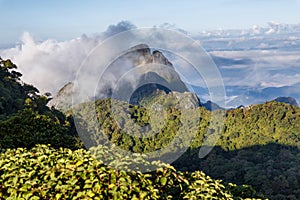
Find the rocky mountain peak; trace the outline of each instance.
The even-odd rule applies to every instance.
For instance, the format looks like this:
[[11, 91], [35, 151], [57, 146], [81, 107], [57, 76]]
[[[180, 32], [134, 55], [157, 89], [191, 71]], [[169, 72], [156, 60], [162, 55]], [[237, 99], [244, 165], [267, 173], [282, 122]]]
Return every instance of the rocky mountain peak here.
[[171, 62], [169, 62], [169, 61], [163, 54], [163, 53], [157, 50], [156, 50], [152, 52], [152, 63], [156, 63], [161, 64], [172, 67], [173, 66]]
[[54, 107], [63, 111], [67, 111], [72, 105], [72, 99], [74, 83], [72, 82], [68, 82], [67, 84], [62, 87], [56, 95], [48, 104], [49, 107]]
[[161, 51], [155, 50], [151, 53], [151, 50], [149, 46], [145, 44], [140, 44], [130, 48], [124, 55], [124, 57], [128, 58], [133, 61], [134, 65], [137, 66], [145, 64], [158, 64], [165, 65], [169, 67], [173, 67], [172, 63], [165, 57]]
[[[103, 99], [111, 97], [119, 100], [126, 101], [130, 100], [130, 103], [139, 105], [140, 101], [147, 101], [147, 98], [152, 98], [161, 94], [167, 94], [171, 92], [180, 99], [181, 99], [188, 103], [188, 107], [196, 107], [201, 103], [197, 103], [199, 100], [196, 95], [189, 95], [183, 92], [189, 92], [185, 84], [173, 67], [172, 63], [168, 60], [162, 52], [155, 50], [152, 53], [149, 46], [145, 44], [140, 44], [130, 48], [124, 54], [119, 57], [111, 64], [106, 72], [103, 76], [108, 77], [114, 76], [114, 78], [101, 82], [95, 97], [96, 99], [100, 98]], [[63, 109], [69, 105], [71, 101], [73, 84], [72, 83], [68, 83], [61, 89], [53, 100], [49, 104], [49, 106], [53, 106], [59, 109]], [[128, 78], [121, 79], [125, 73], [136, 67], [140, 67], [136, 70], [135, 70], [133, 75]], [[113, 87], [117, 84], [113, 81], [119, 81], [118, 87]], [[116, 95], [111, 95], [113, 90]], [[132, 95], [129, 98], [128, 95]], [[183, 93], [182, 95], [178, 93]], [[191, 99], [190, 101], [186, 99]]]

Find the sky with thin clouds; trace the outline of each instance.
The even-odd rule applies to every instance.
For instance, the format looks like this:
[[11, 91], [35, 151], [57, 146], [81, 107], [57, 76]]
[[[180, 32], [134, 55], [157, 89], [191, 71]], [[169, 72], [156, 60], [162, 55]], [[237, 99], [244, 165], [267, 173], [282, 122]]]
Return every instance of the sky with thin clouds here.
[[269, 21], [273, 21], [290, 24], [299, 22], [300, 16], [300, 5], [299, 0], [213, 0], [206, 1], [192, 0], [168, 0], [160, 1], [156, 0], [146, 1], [133, 0], [129, 1], [120, 1], [122, 0], [109, 1], [87, 0], [89, 1], [73, 0], [0, 0], [0, 17], [1, 21], [0, 46], [16, 43], [24, 32], [30, 32], [38, 38], [42, 40], [48, 38], [54, 38], [60, 40], [70, 39], [85, 34], [91, 35], [103, 31], [111, 24], [115, 24], [123, 20], [127, 20], [139, 27], [149, 27], [162, 24], [166, 22], [191, 32], [215, 29], [235, 29], [248, 28], [254, 25], [265, 26]]

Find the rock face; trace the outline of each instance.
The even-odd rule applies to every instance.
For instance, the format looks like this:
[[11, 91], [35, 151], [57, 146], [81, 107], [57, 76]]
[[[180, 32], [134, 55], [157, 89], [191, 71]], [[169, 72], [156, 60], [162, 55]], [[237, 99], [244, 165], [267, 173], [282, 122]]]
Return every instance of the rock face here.
[[[127, 79], [123, 81], [119, 90], [122, 95], [119, 95], [119, 99], [127, 101], [132, 104], [139, 104], [139, 102], [144, 100], [150, 97], [151, 98], [158, 94], [157, 91], [162, 91], [167, 94], [172, 91], [181, 92], [187, 92], [188, 90], [186, 86], [178, 74], [175, 70], [172, 64], [160, 51], [156, 50], [151, 53], [150, 49], [146, 44], [142, 44], [131, 48], [121, 59], [128, 58], [126, 59], [131, 60], [138, 72], [135, 75], [134, 79]], [[124, 91], [131, 95], [130, 96], [124, 95]]]
[[294, 98], [290, 97], [279, 97], [275, 99], [275, 101], [289, 104], [293, 106], [298, 106], [297, 102]]
[[70, 82], [68, 83], [60, 89], [56, 96], [48, 103], [49, 108], [50, 107], [54, 107], [62, 111], [66, 111], [72, 107], [72, 99], [74, 83]]
[[155, 49], [151, 54], [151, 51], [148, 45], [144, 44], [139, 44], [129, 49], [124, 55], [120, 57], [120, 59], [125, 57], [126, 58], [133, 61], [134, 65], [137, 66], [145, 64], [149, 64], [154, 63], [163, 65], [171, 67], [173, 67], [172, 63], [162, 54], [163, 53]]
[[172, 63], [169, 62], [169, 61], [160, 51], [156, 50], [154, 52], [153, 50], [152, 57], [152, 63], [156, 63], [161, 64], [168, 66], [173, 66]]
[[179, 101], [180, 105], [181, 108], [186, 109], [193, 109], [198, 107], [201, 106], [201, 103], [199, 99], [196, 94], [189, 92], [179, 93], [181, 92], [172, 92], [171, 95], [172, 95]]

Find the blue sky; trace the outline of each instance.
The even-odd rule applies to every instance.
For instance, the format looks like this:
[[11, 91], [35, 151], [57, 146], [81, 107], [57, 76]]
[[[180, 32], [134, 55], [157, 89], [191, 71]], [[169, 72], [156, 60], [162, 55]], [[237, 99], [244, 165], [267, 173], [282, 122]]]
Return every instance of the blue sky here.
[[14, 44], [18, 41], [23, 32], [27, 31], [41, 39], [53, 38], [59, 40], [69, 39], [80, 36], [84, 33], [88, 35], [104, 31], [109, 25], [118, 23], [123, 20], [127, 20], [139, 27], [149, 27], [162, 24], [166, 22], [174, 24], [178, 27], [192, 32], [210, 29], [248, 28], [254, 25], [266, 26], [267, 22], [274, 21], [284, 23], [300, 23], [300, 0], [189, 0], [185, 1], [181, 0], [153, 0], [149, 1], [131, 0], [126, 1], [118, 0], [113, 1], [77, 0], [0, 0], [0, 16], [1, 22], [0, 45]]

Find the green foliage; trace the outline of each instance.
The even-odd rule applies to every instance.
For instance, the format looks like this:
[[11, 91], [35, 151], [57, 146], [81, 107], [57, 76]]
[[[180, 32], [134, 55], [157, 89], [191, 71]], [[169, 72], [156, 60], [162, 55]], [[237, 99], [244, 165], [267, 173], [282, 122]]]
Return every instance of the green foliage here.
[[288, 104], [272, 101], [264, 104], [250, 106], [249, 108], [239, 109], [228, 111], [225, 126], [225, 130], [219, 145], [228, 150], [239, 149], [255, 145], [264, 145], [270, 143], [276, 143], [284, 145], [297, 146], [300, 148], [300, 108]]
[[[187, 171], [203, 170], [208, 174], [214, 177], [230, 182], [234, 182], [240, 184], [248, 184], [254, 187], [259, 193], [268, 195], [271, 199], [283, 195], [287, 198], [289, 197], [300, 198], [299, 189], [299, 174], [294, 170], [300, 165], [299, 156], [299, 151], [294, 150], [300, 148], [300, 109], [290, 105], [273, 101], [247, 108], [232, 110], [226, 112], [226, 118], [222, 134], [217, 143], [217, 147], [203, 160], [199, 159], [198, 154], [199, 150], [202, 145], [204, 137], [215, 132], [219, 126], [211, 126], [210, 118], [212, 113], [202, 108], [198, 108], [196, 112], [192, 112], [189, 116], [191, 122], [185, 121], [180, 111], [172, 106], [168, 107], [167, 111], [163, 117], [158, 117], [165, 125], [149, 138], [141, 138], [129, 136], [116, 122], [116, 115], [113, 115], [112, 106], [112, 100], [96, 101], [96, 110], [102, 133], [108, 136], [109, 140], [122, 149], [140, 153], [146, 153], [163, 147], [179, 134], [182, 141], [171, 148], [169, 152], [176, 152], [177, 148], [186, 140], [187, 131], [194, 133], [194, 140], [188, 151], [174, 164], [176, 168], [182, 171]], [[131, 120], [142, 127], [146, 127], [151, 118], [151, 110], [146, 107], [130, 106], [124, 104], [123, 108], [128, 110]], [[132, 131], [134, 135], [139, 135], [140, 129], [130, 128], [134, 125], [128, 124], [128, 130]], [[198, 117], [197, 130], [190, 130], [195, 126], [188, 123], [194, 123]], [[280, 145], [274, 149], [271, 143]], [[279, 152], [275, 155], [273, 152]], [[275, 164], [279, 162], [283, 164]]]
[[[190, 170], [188, 171], [202, 170], [214, 178], [222, 179], [227, 182], [233, 182], [239, 184], [247, 184], [252, 186], [257, 192], [265, 195], [271, 199], [300, 199], [299, 181], [300, 179], [299, 169], [300, 161], [300, 108], [282, 103], [272, 101], [263, 104], [250, 106], [249, 108], [238, 109], [227, 111], [223, 132], [214, 150], [204, 159], [199, 159], [198, 154], [201, 144], [201, 140], [195, 140], [190, 150], [185, 153], [180, 159], [173, 163], [176, 168], [180, 170]], [[207, 127], [206, 122], [200, 128], [199, 135], [204, 134]], [[202, 118], [206, 121], [208, 118]], [[185, 163], [188, 159], [189, 163]]]
[[[77, 126], [82, 130], [88, 130], [85, 132], [93, 132], [94, 128], [95, 133], [84, 136], [87, 137], [86, 141], [93, 141], [92, 146], [105, 143], [100, 136], [104, 135], [107, 138], [112, 142], [124, 150], [130, 151], [138, 153], [147, 152], [160, 149], [170, 143], [170, 142], [179, 131], [181, 123], [179, 119], [181, 115], [180, 111], [175, 108], [166, 108], [163, 112], [155, 111], [150, 109], [129, 105], [126, 103], [110, 99], [98, 100], [93, 104], [83, 104], [77, 107], [75, 112], [79, 113], [78, 116], [85, 116], [84, 120], [77, 119]], [[93, 115], [93, 109], [96, 108], [96, 116]], [[144, 134], [151, 136], [149, 137], [142, 134]], [[173, 147], [175, 152], [176, 148], [177, 147]], [[96, 134], [97, 137], [93, 138]]]
[[[184, 169], [190, 171], [201, 170], [213, 177], [228, 182], [233, 182], [240, 185], [244, 184], [251, 185], [258, 193], [262, 194], [271, 199], [299, 199], [300, 197], [299, 183], [300, 177], [299, 169], [300, 157], [300, 151], [297, 147], [293, 147], [276, 144], [270, 144], [266, 145], [258, 145], [232, 151], [226, 151], [217, 145], [208, 156], [203, 159], [199, 159], [198, 155], [199, 149], [193, 149], [186, 153], [178, 160], [173, 165], [178, 169]], [[237, 190], [235, 190], [241, 195], [243, 195]], [[189, 160], [188, 164], [185, 162]], [[251, 192], [251, 190], [246, 193]]]
[[9, 115], [16, 112], [20, 109], [24, 108], [25, 104], [25, 101], [27, 98], [34, 99], [37, 97], [38, 90], [33, 86], [22, 83], [21, 84], [20, 77], [23, 75], [15, 70], [17, 69], [16, 65], [11, 62], [11, 60], [2, 60], [0, 57], [0, 120], [5, 118]]
[[21, 73], [14, 71], [17, 67], [9, 60], [2, 60], [0, 57], [0, 148], [32, 147], [36, 144], [50, 144], [55, 147], [64, 147], [73, 148], [83, 147], [78, 137], [71, 117], [67, 117], [63, 114], [55, 109], [51, 109], [46, 106], [49, 100], [46, 96], [42, 96], [38, 94], [38, 90], [33, 86], [25, 84], [20, 81]]
[[63, 147], [76, 148], [81, 147], [81, 143], [74, 133], [72, 133], [72, 127], [67, 119], [59, 119], [56, 115], [51, 112], [43, 114], [28, 108], [24, 108], [24, 109], [13, 115], [4, 121], [0, 121], [0, 148], [8, 148], [27, 147], [29, 148], [35, 146], [35, 144], [50, 144], [55, 147]]
[[[74, 151], [67, 149], [54, 149], [44, 145], [39, 145], [29, 150], [20, 148], [16, 149], [8, 149], [4, 152], [0, 154], [0, 198], [3, 199], [242, 199], [238, 196], [234, 196], [221, 182], [212, 179], [201, 172], [185, 173], [177, 171], [169, 165], [160, 163], [163, 167], [158, 168], [155, 172], [143, 174], [137, 171], [127, 172], [123, 170], [118, 170], [105, 165], [101, 160], [97, 160], [86, 151], [82, 149]], [[105, 149], [107, 154], [111, 153], [109, 150]], [[97, 150], [101, 151], [101, 147]]]

